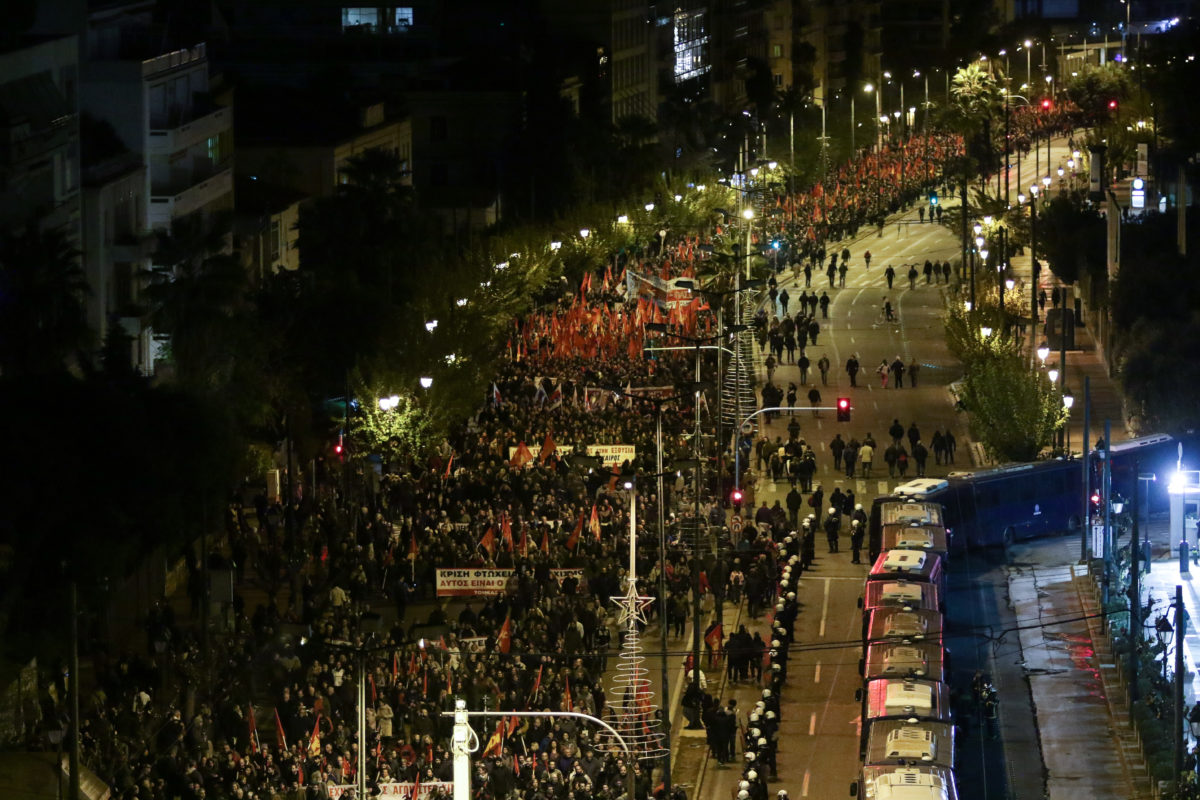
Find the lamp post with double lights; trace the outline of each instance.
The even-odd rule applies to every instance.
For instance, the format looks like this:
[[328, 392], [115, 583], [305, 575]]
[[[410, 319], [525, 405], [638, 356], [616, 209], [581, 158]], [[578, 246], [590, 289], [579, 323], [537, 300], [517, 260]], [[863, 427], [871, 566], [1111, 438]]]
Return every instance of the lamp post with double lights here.
[[701, 391], [701, 352], [704, 346], [718, 343], [718, 337], [693, 337], [671, 331], [666, 323], [646, 323], [644, 327], [648, 331], [661, 333], [691, 345], [695, 351], [695, 388], [694, 455], [695, 460], [694, 499], [694, 536], [692, 546], [693, 572], [693, 622], [692, 683], [698, 693], [700, 689], [700, 644], [702, 639], [700, 597], [700, 547], [702, 531], [700, 496], [703, 485], [703, 462], [701, 421], [699, 395]]

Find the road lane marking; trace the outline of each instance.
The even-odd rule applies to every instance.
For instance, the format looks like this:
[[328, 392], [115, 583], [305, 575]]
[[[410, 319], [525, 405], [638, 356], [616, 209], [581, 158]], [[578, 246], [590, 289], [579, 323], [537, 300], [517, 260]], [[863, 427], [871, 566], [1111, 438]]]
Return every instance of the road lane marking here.
[[820, 683], [821, 668], [821, 664], [819, 661], [815, 664], [814, 673], [814, 683]]
[[801, 797], [807, 797], [809, 792], [810, 770], [806, 770], [803, 777], [802, 786]]
[[816, 726], [817, 722], [817, 716], [816, 712], [812, 712], [810, 718], [809, 730], [808, 732], [810, 736], [815, 735]]
[[824, 638], [825, 634], [829, 603], [830, 588], [831, 584], [830, 580], [827, 576], [824, 580], [824, 589], [822, 607], [822, 614], [819, 629], [819, 636]]

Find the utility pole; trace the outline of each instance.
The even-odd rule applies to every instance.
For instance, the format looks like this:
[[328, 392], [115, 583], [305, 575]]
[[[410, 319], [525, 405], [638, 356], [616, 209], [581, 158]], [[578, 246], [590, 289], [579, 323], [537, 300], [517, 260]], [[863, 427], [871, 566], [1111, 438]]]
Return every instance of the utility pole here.
[[[81, 787], [80, 774], [80, 749], [81, 745], [80, 726], [80, 695], [78, 634], [78, 602], [76, 581], [72, 578], [70, 586], [70, 632], [71, 638], [69, 687], [71, 708], [71, 738], [69, 756], [69, 792], [71, 800], [76, 800], [79, 796]], [[57, 769], [61, 770], [61, 759]]]
[[1131, 583], [1129, 592], [1130, 610], [1129, 636], [1131, 643], [1128, 660], [1130, 702], [1135, 704], [1140, 698], [1140, 691], [1138, 685], [1139, 650], [1142, 643], [1142, 629], [1140, 599], [1140, 555], [1141, 545], [1139, 524], [1140, 514], [1140, 459], [1136, 459], [1134, 471], [1138, 476], [1138, 485], [1135, 489], [1133, 502], [1131, 547]]
[[1084, 417], [1082, 439], [1083, 493], [1083, 505], [1080, 561], [1085, 564], [1088, 560], [1089, 548], [1088, 546], [1091, 525], [1090, 512], [1090, 500], [1091, 482], [1089, 453], [1090, 419], [1090, 376], [1084, 376]]
[[692, 399], [695, 409], [694, 451], [696, 460], [694, 490], [694, 534], [692, 555], [693, 565], [693, 636], [692, 659], [692, 681], [697, 697], [701, 697], [700, 674], [701, 669], [700, 654], [700, 646], [702, 637], [701, 614], [702, 605], [700, 576], [701, 568], [701, 545], [702, 526], [700, 497], [703, 477], [702, 470], [703, 460], [700, 406], [698, 395], [701, 378], [701, 343], [697, 341], [695, 351], [695, 383], [697, 387]]
[[1181, 586], [1177, 584], [1174, 607], [1175, 611], [1174, 718], [1174, 773], [1176, 784], [1181, 779], [1184, 769], [1185, 736], [1184, 731], [1184, 678], [1185, 674], [1183, 653], [1184, 639], [1186, 631], [1186, 619]]
[[[1112, 505], [1111, 488], [1111, 463], [1110, 459], [1111, 445], [1110, 441], [1111, 431], [1111, 420], [1105, 418], [1104, 429], [1103, 490], [1104, 537], [1104, 568], [1102, 580], [1102, 600], [1103, 606], [1106, 610], [1110, 594], [1110, 584], [1111, 562], [1113, 555], [1113, 550], [1111, 510]], [[1107, 631], [1107, 616], [1104, 617], [1105, 629]]]

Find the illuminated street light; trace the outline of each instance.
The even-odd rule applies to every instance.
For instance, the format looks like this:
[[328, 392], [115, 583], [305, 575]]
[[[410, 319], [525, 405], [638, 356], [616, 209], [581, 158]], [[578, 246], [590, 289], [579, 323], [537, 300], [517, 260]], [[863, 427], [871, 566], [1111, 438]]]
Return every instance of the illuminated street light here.
[[395, 409], [398, 406], [400, 399], [398, 395], [393, 395], [386, 397], [382, 397], [378, 399], [378, 405], [380, 410], [387, 411]]
[[1037, 348], [1036, 353], [1042, 364], [1044, 366], [1046, 358], [1048, 357], [1050, 350], [1048, 345], [1046, 342], [1042, 342]]
[[562, 241], [552, 241], [550, 244], [551, 251], [556, 251], [560, 249], [562, 245]]
[[1047, 371], [1047, 375], [1051, 383], [1057, 383], [1059, 372], [1056, 368], [1052, 368]]
[[992, 332], [992, 328], [988, 326], [984, 326], [980, 329], [983, 338], [987, 338], [991, 336]]
[[750, 220], [754, 218], [754, 211], [749, 208], [743, 210], [742, 215], [746, 220]]
[[422, 376], [419, 380], [420, 385], [424, 389], [428, 389], [432, 386], [433, 378], [426, 376]]
[[644, 205], [645, 212], [651, 212], [655, 209], [655, 205], [652, 201]]
[[426, 322], [425, 325], [426, 330], [431, 333], [437, 328], [438, 324], [438, 319], [433, 319]]
[[456, 302], [457, 307], [465, 307], [468, 302], [468, 298], [459, 298]]
[[622, 214], [617, 217], [617, 222], [620, 224], [624, 224], [628, 223], [628, 215]]
[[586, 228], [581, 228], [579, 232], [580, 237], [584, 239], [588, 238], [590, 234], [590, 229]]
[[677, 203], [678, 202], [682, 200], [682, 195], [680, 194], [676, 194], [674, 195], [674, 199]]
[[984, 226], [990, 227], [993, 222], [993, 217], [990, 215], [985, 215], [982, 219]]

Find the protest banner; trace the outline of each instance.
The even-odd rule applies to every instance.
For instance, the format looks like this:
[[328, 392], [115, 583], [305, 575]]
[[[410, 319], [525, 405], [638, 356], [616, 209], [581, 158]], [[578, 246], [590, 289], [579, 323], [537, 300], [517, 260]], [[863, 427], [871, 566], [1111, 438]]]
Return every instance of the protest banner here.
[[[515, 571], [511, 568], [498, 568], [494, 569], [480, 568], [437, 568], [436, 573], [436, 592], [438, 597], [464, 597], [500, 594], [504, 592]], [[558, 568], [550, 570], [551, 575], [560, 585], [568, 578], [574, 578], [580, 587], [583, 583], [583, 570], [579, 568]]]

